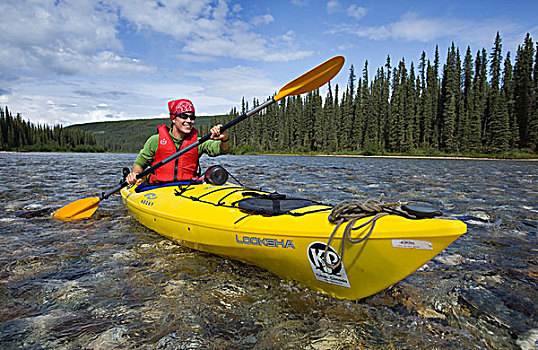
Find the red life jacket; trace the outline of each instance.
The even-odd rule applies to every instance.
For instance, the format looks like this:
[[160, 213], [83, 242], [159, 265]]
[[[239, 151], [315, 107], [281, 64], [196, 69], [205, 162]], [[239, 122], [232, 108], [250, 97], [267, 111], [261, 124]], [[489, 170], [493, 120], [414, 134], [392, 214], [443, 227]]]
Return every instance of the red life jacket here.
[[[155, 174], [150, 176], [149, 183], [161, 182], [180, 181], [191, 180], [195, 177], [198, 166], [198, 146], [183, 154], [174, 160], [167, 163], [155, 170]], [[158, 125], [159, 137], [158, 147], [153, 160], [152, 166], [174, 154], [178, 151], [170, 134], [167, 125]], [[181, 145], [180, 150], [183, 149], [197, 141], [197, 131], [194, 127], [190, 133], [186, 136]]]

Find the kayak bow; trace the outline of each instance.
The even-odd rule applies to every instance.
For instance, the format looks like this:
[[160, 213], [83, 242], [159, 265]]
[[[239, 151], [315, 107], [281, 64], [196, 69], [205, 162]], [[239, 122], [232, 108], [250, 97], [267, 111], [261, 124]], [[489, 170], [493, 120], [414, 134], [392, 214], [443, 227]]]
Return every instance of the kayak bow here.
[[[359, 299], [376, 293], [396, 283], [415, 271], [438, 254], [466, 231], [466, 226], [462, 221], [438, 218], [413, 220], [397, 215], [387, 215], [378, 219], [373, 230], [365, 240], [356, 244], [344, 241], [345, 255], [339, 265], [343, 226], [338, 231], [328, 248], [326, 244], [336, 225], [329, 222], [327, 217], [333, 207], [308, 201], [304, 202], [297, 208], [285, 208], [286, 204], [282, 198], [271, 201], [280, 211], [280, 216], [245, 209], [244, 200], [269, 194], [228, 183], [221, 186], [206, 184], [158, 187], [137, 193], [135, 187], [121, 189], [121, 194], [126, 207], [141, 224], [182, 245], [198, 250], [249, 263], [270, 271], [283, 278], [299, 281], [308, 287], [338, 298]], [[353, 231], [351, 238], [356, 241], [365, 236], [370, 227], [366, 226], [364, 230]], [[363, 224], [372, 217], [357, 220], [356, 226]]]

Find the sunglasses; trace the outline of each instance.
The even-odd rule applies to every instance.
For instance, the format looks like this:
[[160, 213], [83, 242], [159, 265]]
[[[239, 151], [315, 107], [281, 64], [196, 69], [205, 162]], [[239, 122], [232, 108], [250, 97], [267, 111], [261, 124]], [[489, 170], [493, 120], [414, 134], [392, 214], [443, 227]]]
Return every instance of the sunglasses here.
[[181, 118], [181, 119], [185, 119], [190, 118], [191, 121], [193, 121], [197, 118], [196, 117], [195, 115], [191, 115], [186, 113], [170, 113], [170, 115]]

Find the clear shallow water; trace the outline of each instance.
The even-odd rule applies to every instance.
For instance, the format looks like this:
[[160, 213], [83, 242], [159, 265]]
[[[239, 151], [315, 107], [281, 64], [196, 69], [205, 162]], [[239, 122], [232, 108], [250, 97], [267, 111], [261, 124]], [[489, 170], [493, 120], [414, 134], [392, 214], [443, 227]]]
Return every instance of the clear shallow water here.
[[118, 184], [122, 166], [131, 166], [134, 154], [2, 154], [0, 159], [4, 165], [0, 171], [0, 348], [49, 348], [125, 348], [188, 349], [192, 348], [323, 349], [370, 348], [423, 349], [427, 348], [510, 349], [535, 349], [538, 336], [537, 284], [538, 180], [538, 162], [313, 157], [231, 156], [202, 159], [203, 167], [220, 163], [246, 185], [333, 204], [346, 200], [376, 198], [383, 192], [386, 200], [424, 201], [442, 209], [445, 215], [464, 219], [469, 225], [469, 232], [421, 269], [390, 289], [358, 301], [337, 300], [309, 290], [294, 282], [285, 281], [262, 269], [185, 248], [171, 243], [137, 223], [123, 207], [118, 195], [103, 201], [92, 219], [78, 222], [59, 222], [48, 219], [48, 209], [60, 206], [81, 196], [94, 195]]

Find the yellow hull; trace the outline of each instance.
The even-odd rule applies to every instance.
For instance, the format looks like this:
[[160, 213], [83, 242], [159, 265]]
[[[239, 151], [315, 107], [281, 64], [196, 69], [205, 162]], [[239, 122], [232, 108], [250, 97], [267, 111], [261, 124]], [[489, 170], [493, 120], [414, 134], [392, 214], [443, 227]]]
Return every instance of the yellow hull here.
[[[285, 215], [273, 216], [249, 215], [237, 208], [229, 208], [231, 204], [245, 197], [237, 185], [230, 184], [220, 186], [203, 184], [190, 186], [179, 196], [178, 186], [157, 188], [137, 194], [133, 188], [123, 188], [121, 194], [124, 202], [132, 214], [141, 224], [182, 245], [198, 250], [249, 263], [266, 269], [281, 277], [298, 281], [309, 287], [338, 298], [359, 299], [376, 293], [396, 283], [415, 271], [442, 251], [466, 231], [466, 226], [462, 221], [446, 219], [430, 219], [412, 220], [396, 215], [382, 216], [377, 222], [371, 235], [361, 243], [353, 244], [346, 240], [342, 267], [334, 269], [328, 268], [324, 261], [325, 244], [336, 226], [327, 220], [330, 211], [321, 211], [298, 216]], [[327, 256], [330, 264], [339, 260], [344, 224], [333, 239]], [[367, 234], [365, 230], [352, 231], [352, 239], [356, 240]], [[320, 206], [295, 210], [306, 212], [330, 207]], [[355, 226], [369, 219], [360, 219]]]

